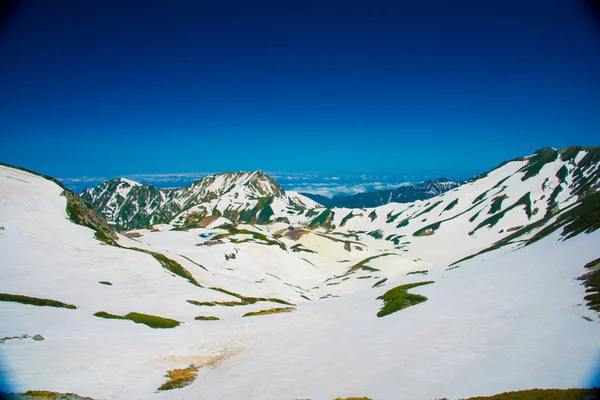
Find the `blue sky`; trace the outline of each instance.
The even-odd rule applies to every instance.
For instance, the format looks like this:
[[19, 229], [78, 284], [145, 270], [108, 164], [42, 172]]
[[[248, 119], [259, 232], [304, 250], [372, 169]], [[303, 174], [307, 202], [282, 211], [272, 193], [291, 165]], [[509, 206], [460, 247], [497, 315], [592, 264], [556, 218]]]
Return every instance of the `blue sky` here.
[[539, 0], [373, 1], [94, 1], [32, 0], [14, 3], [0, 32], [0, 160], [59, 177], [110, 177], [139, 174], [159, 174], [253, 170], [327, 173], [329, 177], [344, 171], [357, 175], [367, 170], [400, 176], [466, 178], [489, 169], [505, 159], [526, 155], [543, 146], [598, 145], [600, 122], [600, 27], [583, 0]]

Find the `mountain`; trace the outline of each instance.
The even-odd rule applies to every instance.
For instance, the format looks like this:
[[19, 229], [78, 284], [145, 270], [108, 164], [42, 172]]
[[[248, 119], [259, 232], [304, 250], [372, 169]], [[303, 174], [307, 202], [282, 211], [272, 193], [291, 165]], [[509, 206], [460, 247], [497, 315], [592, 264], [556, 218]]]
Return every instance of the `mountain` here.
[[336, 196], [329, 198], [320, 195], [305, 193], [301, 193], [305, 196], [327, 207], [339, 207], [356, 208], [375, 207], [393, 202], [398, 203], [406, 203], [431, 198], [461, 185], [464, 182], [450, 180], [445, 178], [440, 178], [416, 184], [407, 184], [391, 190], [379, 190], [361, 193], [349, 196]]
[[600, 147], [570, 147], [559, 150], [548, 148], [540, 149], [532, 155], [505, 162], [478, 178], [432, 198], [403, 204], [391, 203], [376, 208], [356, 209], [337, 207], [328, 209], [309, 222], [308, 226], [317, 225], [342, 235], [353, 235], [359, 239], [367, 235], [395, 243], [395, 250], [426, 251], [429, 258], [439, 256], [448, 261], [448, 245], [460, 241], [461, 246], [449, 252], [461, 258], [498, 246], [503, 246], [513, 242], [534, 240], [534, 234], [549, 234], [550, 230], [562, 227], [568, 231], [573, 230], [577, 233], [598, 227], [597, 216], [588, 210], [596, 210], [598, 198]]
[[[168, 399], [311, 398], [366, 397], [381, 399], [466, 398], [527, 389], [590, 387], [596, 384], [600, 307], [598, 274], [600, 263], [600, 147], [558, 149], [547, 148], [503, 164], [473, 180], [430, 199], [365, 208], [309, 208], [293, 211], [275, 205], [304, 200], [289, 193], [276, 194], [272, 185], [249, 183], [260, 174], [231, 177], [231, 185], [202, 186], [209, 209], [224, 210], [242, 197], [248, 202], [273, 197], [271, 221], [290, 215], [294, 221], [263, 224], [215, 221], [207, 228], [181, 229], [179, 213], [168, 222], [117, 234], [82, 200], [74, 214], [69, 193], [52, 178], [8, 166], [0, 166], [0, 305], [3, 391], [45, 390], [103, 399], [160, 398]], [[112, 194], [121, 192], [126, 200], [143, 185], [119, 180]], [[124, 209], [114, 195], [116, 216]]]
[[135, 229], [153, 224], [172, 223], [176, 226], [187, 228], [206, 226], [221, 216], [229, 221], [265, 224], [274, 221], [273, 215], [277, 214], [280, 220], [288, 221], [306, 210], [321, 207], [317, 203], [295, 192], [285, 192], [277, 182], [261, 171], [247, 172], [224, 173], [207, 176], [186, 187], [179, 189], [159, 189], [151, 185], [143, 185], [124, 178], [108, 181], [97, 187], [88, 189], [81, 193], [81, 197], [92, 204], [110, 222], [124, 229]]

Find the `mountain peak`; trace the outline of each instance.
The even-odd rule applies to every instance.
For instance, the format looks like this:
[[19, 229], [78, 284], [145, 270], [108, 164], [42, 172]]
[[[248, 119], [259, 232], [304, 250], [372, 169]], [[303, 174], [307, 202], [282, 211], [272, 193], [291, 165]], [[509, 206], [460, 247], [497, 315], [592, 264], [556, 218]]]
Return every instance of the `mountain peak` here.
[[134, 186], [142, 186], [142, 184], [138, 182], [122, 177], [117, 180], [117, 181], [121, 183], [125, 183], [133, 187]]

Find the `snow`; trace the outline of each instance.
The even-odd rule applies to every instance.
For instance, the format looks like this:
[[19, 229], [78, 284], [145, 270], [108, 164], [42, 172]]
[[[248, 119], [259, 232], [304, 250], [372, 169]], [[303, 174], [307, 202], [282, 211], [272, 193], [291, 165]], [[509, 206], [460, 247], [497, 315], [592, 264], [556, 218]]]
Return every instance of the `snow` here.
[[[551, 177], [548, 190], [541, 189], [546, 176], [553, 177], [561, 162], [547, 164], [539, 175], [522, 182], [519, 170], [525, 162], [513, 162], [447, 195], [411, 204], [392, 204], [360, 211], [336, 232], [384, 230], [384, 236], [404, 234], [397, 249], [392, 242], [357, 233], [363, 251], [345, 251], [343, 240], [356, 240], [329, 232], [303, 234], [298, 242], [279, 238], [289, 248], [298, 243], [319, 253], [295, 252], [255, 242], [197, 246], [200, 232], [226, 232], [215, 228], [228, 220], [220, 218], [207, 228], [171, 232], [170, 225], [156, 225], [157, 231], [135, 230], [143, 236], [135, 238], [119, 237], [120, 245], [159, 252], [183, 265], [204, 288], [197, 287], [180, 277], [172, 275], [147, 253], [104, 245], [93, 238], [93, 231], [68, 221], [61, 188], [39, 176], [0, 166], [0, 243], [1, 292], [53, 299], [77, 305], [73, 310], [0, 302], [0, 337], [41, 333], [45, 341], [11, 340], [0, 345], [1, 373], [9, 378], [15, 391], [49, 390], [107, 399], [155, 398], [160, 399], [276, 399], [366, 396], [376, 399], [426, 399], [446, 397], [452, 399], [539, 387], [585, 387], [597, 366], [600, 334], [597, 315], [584, 305], [585, 288], [575, 278], [585, 272], [583, 265], [599, 256], [600, 231], [561, 241], [557, 233], [526, 247], [507, 246], [460, 263], [457, 269], [447, 270], [449, 263], [489, 246], [503, 236], [500, 231], [542, 217], [544, 208], [529, 221], [521, 206], [509, 211], [492, 229], [482, 228], [472, 237], [467, 234], [486, 217], [494, 195], [507, 194], [503, 210], [528, 191], [540, 206], [559, 180]], [[379, 319], [375, 316], [383, 303], [376, 298], [397, 285], [421, 281], [435, 281], [410, 291], [427, 296], [428, 301]], [[283, 305], [263, 302], [242, 306], [198, 307], [185, 301], [239, 301], [235, 297], [208, 288], [220, 288], [247, 296], [274, 297], [294, 303], [297, 311], [243, 319], [245, 313]], [[128, 321], [102, 319], [92, 316], [97, 310], [121, 315], [134, 311], [183, 321], [176, 329], [154, 329]], [[184, 388], [156, 394], [167, 370], [192, 364], [202, 366], [195, 382]], [[383, 252], [394, 253], [367, 262], [378, 271], [361, 271], [342, 277], [352, 265]], [[431, 236], [415, 237], [411, 233], [435, 221], [457, 216], [441, 225]], [[274, 239], [273, 234], [288, 227], [283, 223], [265, 227], [239, 226]], [[467, 213], [475, 197], [515, 173], [499, 187], [489, 192], [483, 203]], [[402, 219], [419, 214], [439, 200], [437, 208], [410, 221], [407, 227], [395, 228]], [[272, 203], [277, 215], [288, 216], [284, 200]], [[199, 315], [220, 317], [221, 321], [194, 321]], [[351, 210], [336, 209], [335, 225]], [[392, 223], [386, 223], [387, 215], [405, 211]], [[484, 210], [474, 222], [468, 220], [480, 208]], [[440, 214], [456, 197], [457, 206]], [[382, 287], [372, 288], [374, 282], [388, 278]], [[367, 216], [375, 209], [378, 217], [373, 221]], [[428, 270], [425, 276], [408, 272]], [[227, 254], [236, 254], [236, 259], [225, 260]], [[100, 285], [100, 280], [112, 282], [112, 286]], [[238, 241], [251, 235], [236, 235]]]

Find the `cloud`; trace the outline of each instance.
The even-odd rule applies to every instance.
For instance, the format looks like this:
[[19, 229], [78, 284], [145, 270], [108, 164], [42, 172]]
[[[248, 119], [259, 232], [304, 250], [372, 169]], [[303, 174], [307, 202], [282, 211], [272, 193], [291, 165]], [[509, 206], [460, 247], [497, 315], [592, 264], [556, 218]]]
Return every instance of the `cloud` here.
[[[268, 172], [269, 176], [275, 179], [284, 189], [333, 197], [337, 195], [351, 195], [368, 191], [392, 189], [411, 184], [404, 175], [391, 176], [387, 174], [375, 173], [339, 173], [335, 174], [310, 172], [306, 173], [300, 172]], [[162, 188], [178, 188], [187, 186], [208, 175], [214, 174], [214, 172], [193, 172], [187, 173], [139, 174], [127, 174], [122, 177], [144, 184], [150, 184]], [[66, 186], [77, 192], [99, 185], [110, 179], [114, 179], [119, 177], [98, 177], [82, 176], [64, 178], [60, 179]]]
[[314, 185], [298, 186], [294, 187], [289, 190], [300, 192], [320, 195], [331, 198], [337, 195], [352, 195], [358, 193], [366, 192], [366, 188], [362, 185], [345, 186], [341, 185], [312, 184]]

